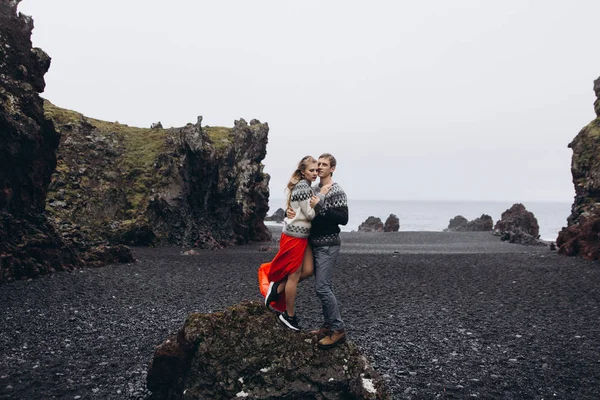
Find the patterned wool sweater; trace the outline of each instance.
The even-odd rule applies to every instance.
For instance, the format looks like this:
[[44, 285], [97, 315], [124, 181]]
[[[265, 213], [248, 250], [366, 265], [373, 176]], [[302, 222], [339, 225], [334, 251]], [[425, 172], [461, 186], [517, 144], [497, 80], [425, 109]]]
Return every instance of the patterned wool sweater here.
[[310, 200], [313, 195], [313, 191], [308, 180], [300, 180], [294, 187], [291, 192], [289, 199], [289, 205], [296, 213], [295, 217], [292, 219], [285, 217], [284, 222], [283, 233], [289, 236], [299, 238], [308, 238], [311, 228], [311, 221], [316, 216], [315, 209], [310, 207]]
[[315, 207], [316, 215], [312, 222], [312, 227], [310, 232], [309, 241], [313, 247], [340, 245], [341, 243], [339, 225], [346, 225], [348, 222], [348, 208], [347, 197], [340, 185], [334, 182], [327, 195], [317, 194], [321, 200]]

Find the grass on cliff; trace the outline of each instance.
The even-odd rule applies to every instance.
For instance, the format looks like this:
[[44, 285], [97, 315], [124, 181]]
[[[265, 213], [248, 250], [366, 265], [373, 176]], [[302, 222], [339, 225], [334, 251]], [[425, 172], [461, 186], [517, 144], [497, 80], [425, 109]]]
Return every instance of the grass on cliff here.
[[79, 123], [85, 120], [83, 114], [70, 110], [64, 109], [56, 106], [47, 100], [44, 100], [44, 109], [46, 117], [50, 118], [54, 123], [56, 129], [60, 132], [63, 125], [74, 124]]
[[[115, 122], [109, 122], [87, 117], [78, 112], [58, 107], [45, 99], [44, 105], [46, 116], [54, 121], [56, 129], [60, 132], [68, 125], [78, 125], [86, 123], [93, 126], [98, 131], [93, 135], [106, 136], [112, 133], [117, 135], [118, 140], [123, 149], [122, 153], [114, 162], [113, 168], [120, 173], [122, 183], [120, 189], [123, 190], [131, 206], [132, 214], [145, 208], [151, 193], [151, 189], [159, 189], [167, 181], [154, 166], [159, 154], [168, 151], [166, 140], [169, 130], [133, 127]], [[212, 141], [216, 151], [220, 153], [224, 152], [233, 142], [232, 128], [218, 127], [203, 127], [203, 129]], [[69, 166], [57, 164], [57, 172], [67, 174], [69, 173]], [[85, 186], [86, 182], [80, 182]]]
[[227, 148], [232, 144], [233, 140], [232, 134], [233, 130], [231, 128], [221, 127], [207, 127], [209, 126], [203, 128], [203, 129], [212, 141], [216, 151], [221, 152]]
[[[97, 130], [96, 135], [106, 136], [112, 133], [117, 135], [119, 141], [124, 150], [113, 166], [120, 171], [121, 177], [127, 184], [122, 187], [133, 209], [143, 207], [149, 196], [151, 188], [158, 188], [161, 184], [161, 178], [154, 167], [154, 163], [159, 155], [167, 150], [165, 129], [156, 129], [132, 127], [116, 122], [109, 122], [87, 117], [80, 113], [58, 107], [45, 100], [44, 106], [46, 115], [53, 120], [58, 131], [62, 131], [65, 125], [86, 123], [91, 125]], [[60, 171], [60, 164], [56, 170]]]
[[109, 122], [86, 117], [82, 114], [77, 112], [57, 107], [46, 100], [44, 106], [46, 115], [51, 118], [54, 122], [58, 122], [57, 129], [61, 129], [61, 125], [74, 124], [84, 122], [91, 124], [98, 130], [100, 135], [106, 135], [112, 132], [119, 134], [122, 139], [125, 150], [122, 161], [126, 170], [146, 170], [153, 167], [154, 162], [159, 154], [165, 150], [165, 133], [164, 129], [156, 129], [132, 127], [116, 122]]

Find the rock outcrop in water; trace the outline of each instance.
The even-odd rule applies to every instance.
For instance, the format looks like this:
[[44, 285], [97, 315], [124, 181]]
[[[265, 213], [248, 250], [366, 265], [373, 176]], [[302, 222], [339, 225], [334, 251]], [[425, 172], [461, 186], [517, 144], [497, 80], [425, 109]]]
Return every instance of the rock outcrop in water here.
[[522, 203], [515, 203], [511, 208], [502, 213], [501, 218], [494, 227], [494, 234], [500, 236], [501, 240], [511, 243], [527, 245], [547, 245], [544, 242], [539, 240], [539, 226], [537, 220], [532, 212], [528, 211]]
[[321, 350], [316, 347], [317, 337], [304, 333], [292, 332], [278, 324], [275, 316], [262, 303], [254, 301], [241, 303], [224, 311], [210, 314], [190, 314], [178, 334], [171, 337], [157, 347], [147, 375], [148, 388], [152, 391], [154, 399], [228, 399], [245, 397], [256, 399], [391, 399], [384, 382], [353, 343], [349, 341], [330, 350]]
[[233, 128], [201, 126], [201, 116], [195, 124], [188, 124], [181, 128], [164, 129], [157, 123], [151, 129], [140, 128], [88, 118], [76, 112], [59, 108], [46, 101], [46, 114], [61, 133], [57, 168], [50, 185], [47, 209], [63, 232], [84, 231], [96, 242], [120, 243], [130, 245], [176, 245], [215, 248], [233, 244], [270, 240], [271, 236], [263, 221], [268, 209], [268, 175], [263, 172], [262, 161], [266, 154], [268, 125], [253, 119], [248, 125], [243, 119], [236, 121]]
[[33, 277], [58, 270], [68, 270], [85, 264], [89, 257], [93, 258], [95, 266], [102, 264], [118, 253], [118, 257], [132, 256], [128, 249], [99, 248], [94, 250], [94, 255], [84, 252], [90, 248], [80, 248], [64, 240], [44, 214], [48, 185], [56, 163], [56, 152], [59, 142], [59, 136], [52, 123], [44, 117], [43, 101], [39, 95], [45, 88], [44, 76], [50, 65], [50, 57], [39, 48], [33, 48], [30, 40], [33, 23], [32, 18], [16, 12], [19, 1], [0, 0], [0, 283], [18, 279]]
[[490, 215], [482, 214], [481, 217], [476, 218], [469, 222], [466, 218], [461, 215], [458, 215], [450, 220], [447, 228], [443, 230], [446, 231], [472, 232], [493, 231], [493, 221]]
[[586, 126], [579, 133], [568, 146], [573, 150], [571, 169], [575, 191], [575, 196], [570, 215], [567, 219], [567, 227], [562, 229], [557, 238], [558, 254], [573, 256], [578, 255], [591, 260], [600, 260], [600, 143], [598, 139], [600, 135], [600, 77], [594, 83], [594, 91], [597, 98], [594, 103], [594, 107], [597, 117]]
[[369, 216], [358, 228], [358, 232], [383, 232], [384, 228], [384, 225], [380, 218], [372, 216]]
[[273, 222], [282, 223], [285, 218], [286, 217], [285, 212], [282, 208], [278, 208], [271, 216], [265, 217], [264, 221], [271, 221]]
[[394, 214], [390, 214], [386, 221], [385, 220], [383, 231], [386, 232], [398, 232], [400, 227], [400, 221], [398, 217]]

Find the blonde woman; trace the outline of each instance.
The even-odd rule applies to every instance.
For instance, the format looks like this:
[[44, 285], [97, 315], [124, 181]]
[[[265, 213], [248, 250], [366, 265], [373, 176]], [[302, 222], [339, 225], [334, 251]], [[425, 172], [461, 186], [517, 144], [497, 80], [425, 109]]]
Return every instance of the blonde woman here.
[[[310, 184], [317, 179], [317, 160], [311, 156], [305, 156], [298, 164], [290, 179], [286, 188], [287, 206], [295, 211], [295, 217], [284, 219], [284, 225], [280, 240], [280, 249], [272, 261], [261, 265], [258, 271], [260, 290], [265, 299], [265, 305], [281, 313], [277, 318], [289, 329], [299, 332], [300, 328], [295, 312], [295, 300], [299, 281], [311, 276], [314, 270], [312, 253], [308, 241], [312, 220], [315, 216], [314, 205], [319, 202], [319, 198], [314, 195]], [[313, 202], [313, 207], [311, 207], [311, 198]]]

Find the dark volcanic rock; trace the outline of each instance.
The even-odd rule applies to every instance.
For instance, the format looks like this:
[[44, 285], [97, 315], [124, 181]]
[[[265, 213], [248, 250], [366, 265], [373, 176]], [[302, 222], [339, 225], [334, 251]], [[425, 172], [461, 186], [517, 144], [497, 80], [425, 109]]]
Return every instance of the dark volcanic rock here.
[[61, 270], [68, 270], [82, 266], [83, 261], [76, 249], [63, 240], [54, 227], [42, 213], [25, 213], [18, 216], [5, 212], [0, 212], [0, 283], [21, 279], [29, 278]]
[[383, 222], [382, 222], [380, 218], [372, 216], [369, 216], [358, 228], [358, 232], [383, 232], [384, 228]]
[[155, 123], [152, 129], [130, 127], [126, 125], [96, 120], [75, 112], [59, 108], [48, 102], [44, 105], [47, 113], [62, 134], [59, 150], [57, 171], [52, 178], [47, 209], [60, 226], [63, 221], [70, 221], [94, 233], [94, 242], [133, 245], [174, 245], [216, 248], [236, 243], [271, 240], [270, 233], [263, 223], [268, 207], [268, 175], [263, 172], [262, 161], [266, 154], [268, 125], [253, 119], [249, 124], [242, 120], [236, 121], [233, 128], [201, 126], [201, 116], [196, 124], [189, 124], [181, 128], [163, 129]]
[[471, 221], [469, 221], [461, 215], [456, 216], [449, 221], [449, 226], [443, 231], [460, 231], [467, 232], [488, 231], [492, 231], [493, 227], [493, 221], [490, 215], [482, 214], [482, 216]]
[[[75, 233], [61, 235], [55, 225], [44, 214], [48, 186], [51, 180], [51, 175], [56, 166], [56, 152], [59, 142], [59, 134], [55, 129], [52, 122], [44, 116], [43, 101], [39, 95], [45, 88], [44, 76], [50, 65], [50, 57], [40, 49], [32, 47], [30, 38], [33, 25], [32, 19], [17, 12], [18, 1], [0, 0], [0, 250], [0, 282], [33, 277], [58, 270], [67, 270], [84, 265], [86, 260], [93, 259], [93, 265], [102, 265], [107, 262], [114, 262], [116, 250], [119, 256], [115, 259], [133, 260], [129, 248], [114, 249], [110, 248], [93, 249], [85, 233], [75, 229]], [[53, 204], [55, 208], [66, 207], [64, 196], [59, 195]]]
[[19, 1], [0, 0], [0, 194], [0, 211], [7, 211], [16, 215], [32, 212], [43, 212], [45, 205], [47, 187], [56, 164], [55, 152], [58, 145], [59, 137], [51, 122], [44, 117], [43, 102], [39, 95], [45, 88], [44, 76], [50, 65], [50, 57], [39, 48], [33, 48], [30, 39], [33, 23], [32, 18], [16, 12]]
[[539, 226], [534, 214], [526, 210], [524, 204], [516, 203], [509, 209], [502, 213], [501, 218], [494, 227], [494, 234], [500, 236], [503, 241], [507, 241], [511, 243], [530, 245], [545, 245], [545, 243], [539, 240]]
[[559, 234], [556, 242], [559, 254], [572, 256], [579, 255], [587, 259], [594, 260], [600, 259], [600, 156], [600, 144], [598, 140], [600, 133], [600, 78], [594, 82], [594, 88], [597, 98], [594, 104], [597, 117], [581, 130], [569, 145], [573, 152], [571, 167], [575, 192], [575, 196], [570, 215], [567, 219], [567, 227], [562, 229]]
[[262, 303], [253, 300], [229, 308], [224, 312], [208, 314], [191, 314], [180, 331], [157, 347], [147, 377], [148, 387], [157, 399], [195, 399], [248, 397], [254, 399], [390, 399], [383, 381], [354, 344], [349, 342], [330, 350], [319, 350], [316, 345], [317, 338], [304, 333], [290, 332], [278, 324], [274, 315], [267, 310]]
[[0, 282], [36, 276], [57, 270], [67, 270], [81, 265], [82, 261], [74, 250], [66, 244], [43, 214], [46, 198], [47, 187], [56, 164], [55, 152], [58, 146], [59, 136], [51, 122], [44, 117], [43, 102], [39, 95], [45, 88], [44, 75], [50, 65], [50, 57], [40, 49], [32, 47], [30, 38], [33, 25], [32, 18], [16, 12], [19, 1], [0, 0], [0, 260]]
[[383, 230], [385, 232], [395, 232], [399, 231], [400, 226], [400, 222], [398, 217], [394, 214], [390, 214], [390, 216], [386, 219]]
[[594, 81], [594, 91], [596, 95], [597, 98], [594, 103], [594, 108], [597, 116], [600, 117], [600, 78], [599, 78]]
[[87, 266], [100, 266], [117, 263], [130, 263], [135, 261], [129, 247], [122, 245], [109, 246], [101, 245], [91, 249], [83, 255]]
[[493, 221], [490, 215], [482, 214], [481, 217], [477, 218], [473, 220], [468, 223], [465, 230], [470, 231], [492, 231], [493, 227]]
[[280, 223], [286, 218], [284, 210], [281, 208], [277, 209], [271, 216], [265, 217], [264, 221], [271, 221]]
[[456, 231], [460, 230], [465, 227], [468, 223], [467, 219], [461, 215], [457, 215], [449, 221], [448, 229], [447, 227], [444, 231]]

